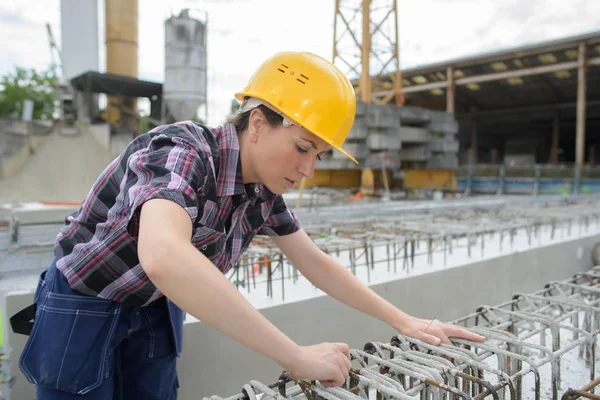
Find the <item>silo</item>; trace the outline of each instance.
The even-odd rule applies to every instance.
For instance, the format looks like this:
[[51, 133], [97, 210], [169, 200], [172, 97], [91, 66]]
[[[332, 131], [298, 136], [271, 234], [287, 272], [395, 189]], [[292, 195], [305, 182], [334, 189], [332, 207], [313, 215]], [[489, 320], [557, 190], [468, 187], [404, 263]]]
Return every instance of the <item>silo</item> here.
[[[106, 54], [106, 73], [114, 74], [134, 78], [138, 78], [138, 0], [105, 0], [105, 32]], [[137, 113], [137, 99], [108, 96], [105, 118], [111, 125], [119, 130], [132, 132], [135, 136], [139, 130], [137, 119], [127, 115], [120, 107]]]
[[206, 23], [190, 17], [188, 10], [183, 10], [179, 16], [169, 18], [165, 23], [165, 78], [163, 86], [163, 100], [166, 107], [165, 117], [168, 119], [183, 120], [193, 119], [199, 106], [206, 105], [207, 60], [206, 47]]

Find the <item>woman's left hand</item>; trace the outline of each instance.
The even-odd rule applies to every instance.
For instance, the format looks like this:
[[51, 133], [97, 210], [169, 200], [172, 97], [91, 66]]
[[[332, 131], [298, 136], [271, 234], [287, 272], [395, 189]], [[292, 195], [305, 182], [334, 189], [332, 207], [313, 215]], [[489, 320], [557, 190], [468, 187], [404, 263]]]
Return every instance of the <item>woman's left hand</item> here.
[[436, 320], [428, 320], [410, 317], [407, 323], [397, 329], [403, 334], [417, 339], [432, 345], [438, 346], [442, 343], [451, 345], [450, 337], [461, 338], [476, 342], [482, 342], [486, 339], [484, 337], [454, 325], [442, 323]]

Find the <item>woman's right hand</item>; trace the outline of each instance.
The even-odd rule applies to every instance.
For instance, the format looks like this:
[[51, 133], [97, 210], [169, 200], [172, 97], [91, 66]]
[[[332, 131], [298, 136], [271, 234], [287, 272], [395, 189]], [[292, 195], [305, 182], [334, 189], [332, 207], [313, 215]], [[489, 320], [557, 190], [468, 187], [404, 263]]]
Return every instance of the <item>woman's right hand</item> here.
[[317, 345], [299, 347], [299, 351], [289, 364], [284, 366], [290, 375], [294, 377], [309, 380], [318, 380], [323, 386], [330, 387], [343, 385], [349, 375], [349, 371], [352, 367], [350, 359], [350, 353], [349, 346], [344, 343], [322, 343]]

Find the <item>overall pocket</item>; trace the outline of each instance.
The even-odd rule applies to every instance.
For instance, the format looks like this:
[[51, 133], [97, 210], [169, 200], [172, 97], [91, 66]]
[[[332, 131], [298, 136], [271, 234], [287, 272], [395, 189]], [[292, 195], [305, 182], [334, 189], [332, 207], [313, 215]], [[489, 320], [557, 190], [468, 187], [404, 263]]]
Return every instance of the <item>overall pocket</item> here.
[[115, 331], [120, 309], [119, 304], [107, 300], [81, 295], [53, 293], [49, 291], [39, 303], [32, 332], [19, 360], [19, 366], [30, 382], [42, 386], [61, 390], [75, 394], [84, 394], [100, 385], [109, 375], [107, 359], [110, 351], [110, 343]]

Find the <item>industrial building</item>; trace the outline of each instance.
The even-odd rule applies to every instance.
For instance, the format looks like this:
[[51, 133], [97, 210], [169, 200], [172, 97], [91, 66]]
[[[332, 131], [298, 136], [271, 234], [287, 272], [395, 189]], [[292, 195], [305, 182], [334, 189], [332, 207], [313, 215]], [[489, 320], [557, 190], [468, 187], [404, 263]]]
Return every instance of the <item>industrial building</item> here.
[[[396, 0], [336, 0], [332, 59], [352, 80], [358, 101], [354, 125], [344, 147], [361, 163], [357, 166], [333, 152], [318, 163], [315, 176], [283, 196], [313, 241], [384, 298], [414, 316], [454, 323], [486, 336], [484, 344], [453, 339], [454, 346], [433, 347], [398, 332], [329, 298], [303, 277], [267, 237], [257, 237], [227, 277], [258, 310], [298, 344], [339, 341], [350, 344], [353, 369], [342, 388], [330, 388], [290, 376], [277, 365], [188, 315], [184, 325], [184, 351], [178, 362], [180, 399], [247, 400], [278, 398], [318, 400], [401, 399], [598, 399], [597, 347], [600, 330], [600, 203], [600, 173], [596, 169], [600, 124], [600, 32], [596, 32], [401, 70]], [[12, 332], [6, 319], [30, 303], [40, 274], [52, 261], [55, 238], [67, 215], [77, 210], [100, 171], [136, 136], [155, 125], [207, 116], [209, 24], [186, 10], [179, 10], [164, 21], [164, 82], [141, 80], [138, 75], [138, 0], [104, 0], [106, 69], [99, 73], [98, 0], [61, 0], [61, 46], [49, 35], [53, 54], [60, 58], [61, 80], [57, 83], [62, 117], [54, 124], [37, 121], [0, 121], [0, 316], [1, 320], [0, 399], [31, 399], [36, 391], [17, 366], [26, 338]], [[148, 115], [139, 115], [138, 99], [148, 99]], [[75, 169], [79, 175], [65, 182]]]

